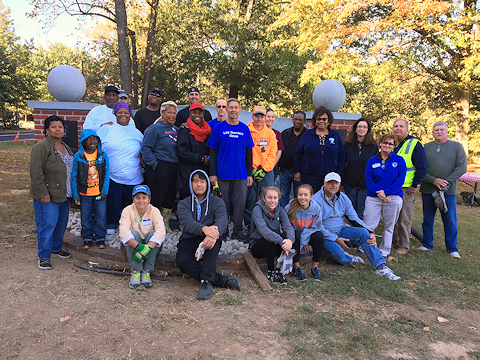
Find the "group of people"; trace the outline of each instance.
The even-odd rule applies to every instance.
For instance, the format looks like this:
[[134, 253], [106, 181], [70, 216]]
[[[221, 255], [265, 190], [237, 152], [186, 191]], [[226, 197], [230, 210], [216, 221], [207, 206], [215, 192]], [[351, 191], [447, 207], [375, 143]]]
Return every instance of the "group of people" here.
[[[217, 119], [201, 106], [199, 89], [193, 86], [186, 91], [190, 105], [178, 112], [175, 102], [162, 102], [162, 90], [153, 87], [149, 93], [147, 106], [133, 116], [129, 104], [119, 100], [119, 89], [107, 85], [104, 96], [105, 104], [94, 108], [87, 115], [80, 139], [80, 149], [75, 155], [63, 141], [64, 119], [54, 115], [44, 120], [46, 136], [32, 150], [30, 170], [37, 228], [39, 269], [51, 269], [51, 253], [65, 258], [71, 255], [61, 248], [68, 217], [69, 197], [80, 205], [84, 246], [105, 248], [105, 237], [118, 231], [132, 271], [129, 287], [153, 286], [149, 275], [167, 233], [178, 190], [180, 197], [176, 214], [182, 228], [182, 235], [178, 244], [177, 263], [181, 270], [201, 282], [198, 298], [206, 299], [212, 296], [212, 286], [240, 289], [240, 281], [231, 275], [223, 276], [216, 272], [216, 261], [221, 245], [227, 234], [229, 215], [233, 221], [232, 238], [249, 243], [249, 250], [256, 258], [266, 258], [268, 270], [267, 276], [273, 283], [286, 284], [286, 278], [275, 267], [275, 261], [282, 254], [293, 254], [293, 273], [301, 282], [307, 279], [299, 264], [300, 252], [312, 253], [311, 277], [320, 282], [319, 260], [324, 252], [340, 264], [364, 263], [362, 257], [350, 255], [346, 250], [355, 247], [367, 257], [377, 274], [396, 280], [400, 279], [385, 264], [392, 248], [402, 255], [410, 250], [410, 235], [416, 190], [420, 186], [424, 212], [422, 250], [433, 249], [433, 225], [436, 209], [440, 209], [444, 225], [447, 250], [453, 257], [458, 258], [455, 196], [457, 180], [466, 172], [466, 156], [461, 145], [448, 139], [448, 126], [441, 121], [433, 125], [434, 141], [424, 145], [408, 133], [408, 123], [402, 119], [394, 121], [393, 132], [382, 135], [377, 146], [369, 119], [361, 118], [354, 123], [344, 145], [339, 133], [332, 129], [333, 115], [326, 107], [316, 107], [311, 120], [314, 127], [306, 129], [306, 114], [300, 109], [293, 114], [292, 126], [281, 133], [271, 128], [275, 119], [274, 111], [258, 105], [252, 110], [252, 121], [246, 125], [239, 121], [242, 103], [237, 99], [218, 99], [216, 103]], [[384, 227], [381, 244], [377, 247], [375, 231], [382, 216]], [[211, 186], [218, 186], [223, 201], [211, 194]]]

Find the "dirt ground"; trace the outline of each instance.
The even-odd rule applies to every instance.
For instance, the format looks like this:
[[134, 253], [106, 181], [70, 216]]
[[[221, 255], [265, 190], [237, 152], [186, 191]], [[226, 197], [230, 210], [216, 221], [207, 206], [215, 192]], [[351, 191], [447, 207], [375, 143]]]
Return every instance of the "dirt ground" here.
[[[0, 301], [2, 306], [0, 321], [0, 359], [35, 359], [43, 358], [56, 359], [286, 359], [295, 358], [292, 347], [282, 335], [286, 328], [285, 319], [299, 310], [300, 302], [295, 288], [276, 289], [270, 293], [262, 293], [248, 274], [239, 274], [243, 289], [242, 293], [217, 288], [209, 301], [196, 301], [198, 283], [190, 278], [173, 277], [171, 281], [155, 281], [153, 289], [128, 290], [128, 278], [84, 271], [74, 266], [76, 258], [64, 259], [52, 257], [53, 271], [41, 271], [37, 267], [35, 234], [29, 228], [17, 229], [8, 228], [1, 232], [0, 261]], [[424, 347], [427, 359], [474, 359], [467, 352], [478, 351], [480, 314], [474, 310], [442, 309], [426, 303], [419, 307], [401, 304], [386, 308], [351, 297], [348, 302], [325, 297], [310, 299], [317, 311], [334, 313], [340, 318], [345, 315], [354, 315], [362, 325], [375, 331], [377, 320], [388, 321], [400, 316], [416, 323], [429, 324], [444, 311], [449, 311], [453, 320], [446, 324], [437, 324], [435, 330], [442, 333], [441, 342], [425, 336], [418, 338], [416, 346]], [[411, 355], [409, 348], [385, 348], [384, 358], [419, 358]], [[374, 307], [380, 312], [373, 321], [365, 310]], [[369, 358], [359, 353], [357, 359]], [[4, 247], [13, 241], [14, 247]]]

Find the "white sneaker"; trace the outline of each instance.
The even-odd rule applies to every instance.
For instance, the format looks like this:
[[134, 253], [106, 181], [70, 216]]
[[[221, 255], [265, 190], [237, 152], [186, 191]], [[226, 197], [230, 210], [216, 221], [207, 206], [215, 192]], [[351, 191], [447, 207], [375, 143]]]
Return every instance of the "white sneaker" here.
[[426, 248], [426, 247], [422, 245], [422, 247], [421, 245], [418, 249], [417, 247], [417, 250], [425, 251], [428, 251], [432, 249]]
[[385, 266], [380, 270], [376, 270], [375, 273], [381, 276], [385, 276], [389, 279], [394, 281], [399, 280], [401, 280], [401, 278], [395, 275], [391, 269], [389, 267]]
[[360, 257], [351, 255], [348, 256], [350, 256], [352, 260], [352, 264], [355, 263], [357, 263], [364, 264], [364, 260]]
[[450, 255], [451, 256], [456, 259], [461, 259], [461, 257], [458, 252], [453, 252], [449, 253]]

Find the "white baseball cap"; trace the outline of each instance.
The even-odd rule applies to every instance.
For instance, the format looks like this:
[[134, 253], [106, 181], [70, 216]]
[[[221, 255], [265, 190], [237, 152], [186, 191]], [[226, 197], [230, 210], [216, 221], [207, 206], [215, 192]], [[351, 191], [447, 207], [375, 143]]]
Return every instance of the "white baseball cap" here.
[[330, 182], [328, 181], [334, 180], [340, 183], [341, 183], [341, 179], [340, 175], [335, 172], [331, 172], [327, 174], [324, 179], [325, 182]]

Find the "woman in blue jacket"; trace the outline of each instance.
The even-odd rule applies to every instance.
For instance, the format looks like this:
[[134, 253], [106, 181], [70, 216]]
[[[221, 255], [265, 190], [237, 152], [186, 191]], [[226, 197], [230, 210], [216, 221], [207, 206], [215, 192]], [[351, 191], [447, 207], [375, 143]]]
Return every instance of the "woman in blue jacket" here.
[[340, 135], [337, 131], [330, 129], [333, 122], [333, 114], [325, 107], [321, 106], [315, 109], [312, 117], [312, 121], [315, 125], [314, 129], [307, 130], [300, 141], [295, 153], [294, 168], [294, 179], [311, 185], [315, 194], [323, 185], [325, 175], [331, 172], [342, 173], [345, 165], [345, 150]]
[[381, 254], [385, 259], [391, 251], [393, 231], [402, 207], [403, 199], [403, 193], [402, 189], [405, 179], [407, 170], [405, 160], [400, 156], [396, 154], [392, 151], [395, 146], [395, 136], [391, 133], [387, 133], [381, 137], [379, 142], [380, 148], [380, 153], [368, 160], [365, 171], [365, 179], [368, 190], [365, 206], [364, 221], [368, 228], [374, 231], [378, 225], [381, 217], [383, 216], [384, 229], [383, 233], [382, 242], [379, 248]]

